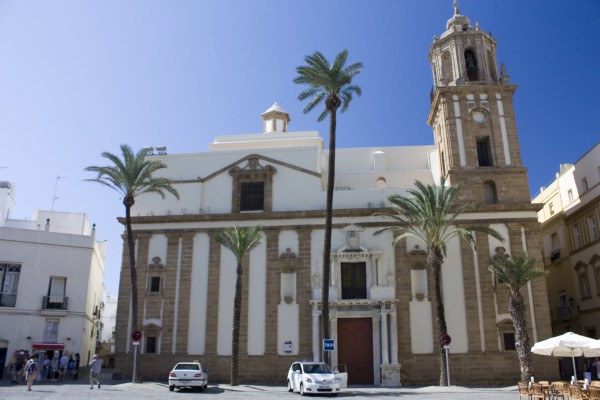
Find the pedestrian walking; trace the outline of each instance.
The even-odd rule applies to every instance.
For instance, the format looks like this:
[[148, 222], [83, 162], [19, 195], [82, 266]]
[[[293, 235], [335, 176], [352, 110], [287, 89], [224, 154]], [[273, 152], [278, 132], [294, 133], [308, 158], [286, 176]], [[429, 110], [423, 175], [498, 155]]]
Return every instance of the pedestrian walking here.
[[90, 363], [89, 362], [90, 372], [90, 389], [93, 389], [95, 381], [96, 382], [98, 386], [98, 390], [101, 386], [100, 381], [100, 373], [102, 365], [102, 361], [98, 356], [97, 354], [94, 354]]
[[32, 385], [33, 385], [33, 381], [37, 375], [38, 371], [38, 366], [36, 361], [33, 354], [32, 356], [31, 354], [30, 360], [26, 363], [25, 367], [25, 371], [27, 386], [27, 391], [31, 391]]

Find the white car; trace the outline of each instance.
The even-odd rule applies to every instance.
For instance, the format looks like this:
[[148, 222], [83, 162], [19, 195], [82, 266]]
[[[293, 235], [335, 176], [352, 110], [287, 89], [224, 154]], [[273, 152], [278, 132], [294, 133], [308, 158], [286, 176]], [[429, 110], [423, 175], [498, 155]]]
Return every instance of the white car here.
[[324, 362], [303, 361], [293, 362], [288, 372], [287, 379], [287, 387], [289, 392], [298, 391], [301, 395], [310, 394], [329, 394], [334, 396], [338, 394], [344, 382], [347, 382], [347, 376], [345, 380], [343, 374], [334, 371]]
[[201, 363], [197, 361], [191, 362], [182, 362], [175, 365], [175, 366], [169, 374], [168, 385], [170, 391], [174, 391], [175, 388], [193, 388], [201, 392], [208, 387], [208, 371], [202, 369]]

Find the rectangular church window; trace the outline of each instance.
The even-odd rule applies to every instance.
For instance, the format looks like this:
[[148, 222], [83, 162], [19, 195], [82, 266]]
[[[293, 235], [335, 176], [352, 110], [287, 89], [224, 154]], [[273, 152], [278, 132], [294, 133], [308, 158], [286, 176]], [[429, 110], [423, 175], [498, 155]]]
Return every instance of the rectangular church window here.
[[342, 299], [363, 299], [367, 298], [366, 266], [366, 262], [359, 262], [357, 263], [341, 263], [341, 270], [342, 292]]
[[264, 186], [264, 182], [260, 181], [260, 182], [241, 182], [240, 201], [240, 211], [264, 211], [264, 199], [265, 195]]
[[488, 137], [477, 141], [477, 148], [478, 166], [493, 166], [492, 162], [490, 145]]

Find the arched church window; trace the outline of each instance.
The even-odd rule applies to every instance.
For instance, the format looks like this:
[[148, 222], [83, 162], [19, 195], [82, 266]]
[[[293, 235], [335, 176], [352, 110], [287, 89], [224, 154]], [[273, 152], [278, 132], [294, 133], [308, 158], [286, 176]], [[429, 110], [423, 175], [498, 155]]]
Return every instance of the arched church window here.
[[483, 183], [484, 204], [496, 204], [498, 203], [496, 187], [495, 183], [492, 181], [487, 181]]
[[487, 59], [490, 76], [491, 80], [497, 81], [496, 64], [495, 64], [492, 52], [488, 50], [487, 53]]
[[467, 81], [479, 81], [478, 72], [478, 63], [475, 54], [472, 50], [466, 50], [464, 54], [466, 68], [467, 76]]

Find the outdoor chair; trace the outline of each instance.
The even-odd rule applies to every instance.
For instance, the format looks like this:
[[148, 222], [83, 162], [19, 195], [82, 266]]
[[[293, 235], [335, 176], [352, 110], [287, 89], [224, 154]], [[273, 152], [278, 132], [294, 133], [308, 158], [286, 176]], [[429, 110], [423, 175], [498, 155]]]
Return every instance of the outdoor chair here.
[[577, 385], [569, 384], [568, 389], [569, 387], [569, 400], [584, 400], [584, 397], [581, 395], [579, 386]]
[[555, 381], [557, 382], [552, 382], [551, 387], [551, 392], [554, 399], [558, 399], [565, 400], [569, 394], [568, 389], [568, 382], [564, 381]]
[[596, 385], [594, 386], [588, 386], [589, 396], [589, 400], [600, 400], [600, 386]]
[[543, 385], [539, 383], [532, 383], [532, 389], [531, 398], [535, 400], [536, 399], [544, 400], [548, 399], [551, 400], [551, 396], [549, 392], [550, 391], [545, 390]]
[[517, 383], [518, 387], [519, 399], [520, 400], [524, 397], [528, 400], [531, 400], [532, 398], [529, 388], [527, 383], [520, 381]]

